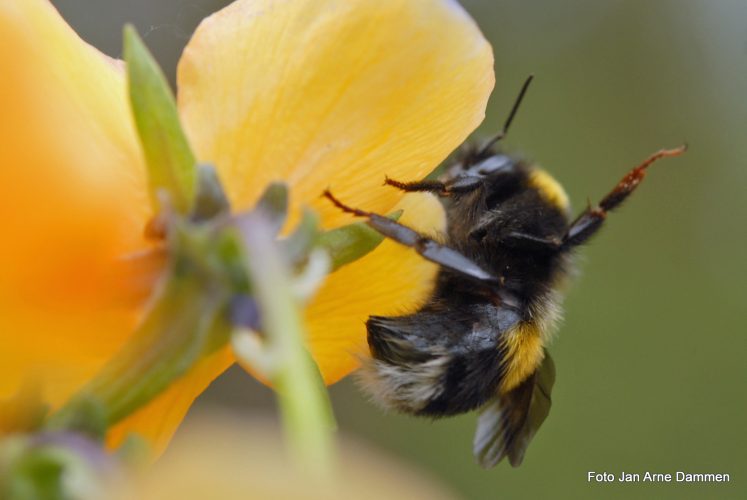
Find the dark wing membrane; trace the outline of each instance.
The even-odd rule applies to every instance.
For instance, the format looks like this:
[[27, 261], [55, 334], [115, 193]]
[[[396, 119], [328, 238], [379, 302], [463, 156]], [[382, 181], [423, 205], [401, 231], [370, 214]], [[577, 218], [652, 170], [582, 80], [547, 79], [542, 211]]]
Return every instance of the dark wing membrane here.
[[480, 411], [473, 447], [473, 452], [480, 465], [485, 468], [495, 467], [506, 455], [512, 467], [520, 466], [529, 443], [549, 413], [551, 402], [551, 392], [555, 377], [555, 366], [549, 354], [545, 350], [543, 362], [535, 372], [517, 387], [508, 393], [494, 398], [483, 407]]

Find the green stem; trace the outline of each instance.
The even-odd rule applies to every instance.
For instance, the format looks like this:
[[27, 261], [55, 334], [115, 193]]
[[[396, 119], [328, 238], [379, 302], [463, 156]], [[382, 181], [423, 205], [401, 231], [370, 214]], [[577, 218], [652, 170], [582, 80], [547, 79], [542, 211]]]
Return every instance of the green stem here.
[[216, 236], [207, 231], [185, 229], [176, 231], [178, 242], [172, 246], [172, 262], [170, 271], [162, 290], [141, 324], [127, 344], [69, 401], [47, 420], [46, 426], [55, 430], [60, 428], [82, 430], [94, 435], [103, 434], [107, 429], [149, 402], [185, 373], [204, 356], [209, 354], [228, 342], [230, 327], [224, 319], [225, 308], [230, 296], [230, 276], [224, 268], [224, 260], [230, 261], [231, 247], [239, 244], [230, 233]]
[[279, 404], [286, 435], [294, 457], [304, 469], [317, 476], [328, 476], [334, 467], [334, 444], [333, 435], [334, 423], [328, 396], [317, 367], [304, 346], [303, 328], [298, 304], [291, 292], [289, 273], [275, 243], [272, 229], [268, 221], [258, 212], [243, 220], [241, 229], [248, 253], [248, 264], [254, 296], [259, 305], [262, 321], [262, 330], [267, 339], [268, 347], [275, 357], [275, 368], [271, 375], [273, 384], [278, 394]]

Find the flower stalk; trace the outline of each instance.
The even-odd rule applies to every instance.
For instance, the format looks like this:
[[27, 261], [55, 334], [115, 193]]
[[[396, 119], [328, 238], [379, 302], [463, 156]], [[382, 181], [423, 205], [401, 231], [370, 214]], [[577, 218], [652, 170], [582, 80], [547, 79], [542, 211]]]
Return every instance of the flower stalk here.
[[290, 273], [275, 243], [274, 232], [271, 224], [260, 210], [242, 218], [240, 227], [247, 253], [247, 265], [253, 289], [253, 294], [259, 305], [262, 329], [269, 358], [269, 376], [277, 393], [286, 436], [294, 458], [302, 468], [319, 477], [329, 476], [334, 467], [333, 431], [335, 426], [327, 393], [317, 367], [304, 346], [304, 336], [298, 301], [292, 292]]
[[[234, 285], [229, 263], [240, 251], [233, 234], [227, 232], [216, 236], [207, 228], [177, 224], [173, 229], [171, 249], [171, 270], [151, 309], [132, 339], [79, 393], [49, 419], [47, 426], [54, 429], [83, 430], [95, 435], [118, 422], [151, 400], [168, 387], [170, 383], [187, 372], [198, 360], [226, 343], [230, 327], [226, 320], [225, 308]], [[92, 414], [98, 414], [102, 421], [97, 423]]]

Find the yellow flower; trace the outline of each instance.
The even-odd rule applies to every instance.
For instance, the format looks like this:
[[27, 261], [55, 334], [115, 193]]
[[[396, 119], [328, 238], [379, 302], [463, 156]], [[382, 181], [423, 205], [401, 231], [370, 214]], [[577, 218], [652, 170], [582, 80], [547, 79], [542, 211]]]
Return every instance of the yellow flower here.
[[[215, 165], [236, 211], [250, 207], [268, 182], [281, 179], [290, 184], [292, 223], [305, 205], [319, 212], [326, 228], [351, 222], [318, 197], [328, 185], [344, 200], [383, 214], [404, 207], [403, 222], [425, 229], [440, 228], [444, 217], [437, 202], [428, 196], [407, 196], [381, 186], [383, 178], [420, 179], [445, 158], [480, 123], [493, 82], [491, 49], [470, 17], [452, 0], [240, 0], [204, 20], [185, 49], [178, 70], [178, 106], [185, 130], [199, 159]], [[127, 339], [142, 312], [145, 298], [164, 263], [157, 258], [135, 266], [127, 257], [149, 247], [142, 230], [152, 214], [148, 198], [144, 164], [128, 106], [123, 66], [82, 41], [46, 0], [17, 0], [0, 2], [0, 110], [0, 222], [0, 400], [11, 396], [27, 378], [42, 384], [44, 400], [57, 407], [86, 382]], [[365, 318], [371, 314], [395, 314], [413, 309], [428, 292], [436, 269], [408, 250], [386, 241], [375, 252], [331, 275], [306, 310], [309, 347], [327, 383], [333, 383], [357, 367], [357, 353], [365, 352]], [[137, 431], [161, 446], [168, 439], [196, 396], [234, 360], [226, 348], [208, 358], [151, 403], [118, 425], [110, 437], [115, 444], [126, 432]]]

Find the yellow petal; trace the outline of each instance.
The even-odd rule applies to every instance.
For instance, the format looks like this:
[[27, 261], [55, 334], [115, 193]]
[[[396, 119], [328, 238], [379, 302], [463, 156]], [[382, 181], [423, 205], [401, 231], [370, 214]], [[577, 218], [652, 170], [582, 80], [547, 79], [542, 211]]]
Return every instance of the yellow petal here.
[[328, 227], [347, 219], [318, 196], [329, 185], [341, 199], [380, 212], [390, 211], [402, 194], [381, 186], [384, 176], [409, 180], [421, 178], [441, 162], [480, 123], [494, 81], [491, 49], [475, 24], [454, 0], [239, 0], [203, 21], [185, 50], [178, 69], [178, 99], [183, 121], [198, 157], [217, 166], [232, 201], [239, 209], [248, 207], [271, 180], [284, 180], [291, 184], [291, 218], [297, 217], [300, 205], [310, 205], [317, 209]]
[[[317, 362], [326, 384], [332, 384], [358, 367], [360, 358], [368, 353], [365, 322], [369, 315], [399, 315], [414, 311], [418, 305], [423, 303], [431, 291], [437, 267], [420, 256], [413, 250], [386, 239], [376, 250], [364, 258], [342, 268], [328, 277], [324, 285], [306, 310], [306, 325], [309, 335], [311, 352]], [[405, 210], [399, 222], [432, 235], [445, 227], [445, 217], [439, 201], [430, 195], [407, 195], [397, 207]]]
[[0, 396], [12, 394], [27, 376], [42, 383], [47, 401], [57, 405], [86, 380], [122, 342], [136, 321], [136, 311], [122, 300], [132, 294], [131, 285], [118, 270], [121, 256], [143, 248], [142, 229], [149, 212], [142, 161], [125, 99], [125, 80], [120, 66], [79, 39], [47, 1], [26, 0], [0, 3], [0, 110], [0, 220], [3, 226], [0, 259]]
[[[202, 22], [186, 49], [178, 69], [179, 105], [185, 127], [199, 158], [216, 165], [237, 210], [250, 206], [267, 183], [281, 179], [291, 184], [291, 221], [297, 218], [300, 205], [310, 205], [320, 213], [327, 228], [351, 220], [318, 196], [328, 186], [344, 201], [379, 213], [392, 212], [402, 193], [380, 186], [385, 176], [405, 180], [419, 179], [436, 167], [482, 120], [486, 103], [494, 82], [491, 48], [472, 21], [456, 2], [447, 0], [299, 0], [288, 2], [269, 0], [239, 0]], [[386, 241], [374, 253], [330, 276], [306, 312], [311, 349], [328, 384], [357, 368], [359, 355], [365, 352], [365, 319], [371, 314], [395, 314], [413, 310], [428, 295], [436, 268], [408, 250]], [[442, 222], [442, 210], [431, 198], [411, 202], [403, 221], [419, 222], [422, 227]]]

